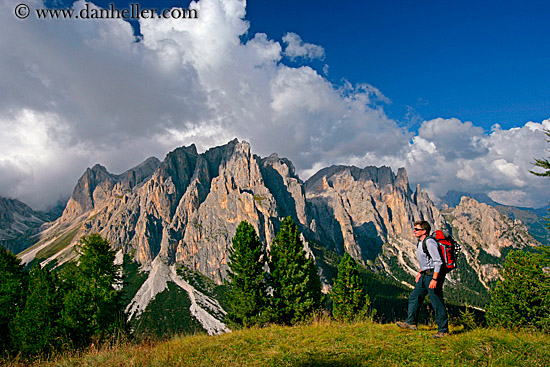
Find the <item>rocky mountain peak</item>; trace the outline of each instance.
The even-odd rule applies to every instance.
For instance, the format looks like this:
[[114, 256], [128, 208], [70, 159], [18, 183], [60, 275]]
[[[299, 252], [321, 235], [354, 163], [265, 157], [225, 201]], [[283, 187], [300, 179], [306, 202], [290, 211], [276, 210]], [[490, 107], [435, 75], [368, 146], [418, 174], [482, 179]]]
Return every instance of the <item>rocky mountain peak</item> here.
[[94, 208], [94, 199], [93, 194], [98, 185], [105, 183], [111, 184], [115, 179], [102, 165], [96, 163], [92, 168], [88, 168], [78, 181], [74, 189], [70, 200], [74, 201], [72, 212], [76, 215], [83, 213]]
[[110, 174], [105, 167], [99, 164], [94, 165], [92, 168], [88, 168], [78, 181], [68, 202], [61, 218], [61, 221], [70, 221], [89, 211], [93, 210], [97, 206], [98, 202], [104, 202], [111, 194], [113, 189], [116, 186], [119, 193], [129, 191], [149, 178], [152, 174], [159, 166], [160, 162], [157, 158], [151, 157], [134, 167], [119, 175]]
[[509, 249], [520, 249], [530, 246], [536, 246], [540, 245], [528, 232], [527, 227], [519, 220], [514, 220], [500, 213], [493, 207], [469, 197], [462, 196], [460, 203], [456, 208], [446, 211], [445, 215], [453, 231], [454, 236], [463, 246], [461, 254], [475, 271], [480, 283], [488, 289], [490, 288], [489, 283], [496, 281], [499, 277], [499, 270]]
[[339, 165], [322, 169], [305, 182], [306, 190], [315, 190], [318, 184], [320, 189], [327, 185], [334, 187], [335, 181], [346, 180], [350, 179], [355, 182], [369, 183], [381, 189], [387, 186], [392, 187], [398, 187], [401, 189], [409, 190], [409, 184], [407, 175], [404, 168], [399, 168], [397, 177], [393, 172], [390, 167], [384, 166], [380, 167], [368, 166], [362, 169], [354, 166], [347, 166]]
[[483, 193], [469, 193], [453, 190], [449, 190], [442, 199], [443, 203], [448, 205], [450, 207], [455, 207], [459, 205], [461, 201], [462, 197], [467, 197], [472, 198], [481, 203], [484, 203], [493, 206], [501, 205], [493, 200], [487, 195]]
[[275, 154], [263, 158], [253, 155], [249, 142], [236, 140], [199, 154], [194, 145], [178, 148], [169, 153], [161, 163], [153, 157], [121, 175], [110, 174], [104, 167], [98, 165], [86, 171], [79, 181], [61, 219], [50, 230], [43, 243], [55, 233], [65, 240], [71, 236], [73, 244], [83, 235], [96, 232], [107, 238], [115, 248], [131, 254], [147, 269], [158, 259], [168, 264], [179, 263], [220, 283], [227, 277], [228, 254], [237, 225], [244, 219], [252, 224], [266, 247], [270, 246], [283, 218], [289, 215], [296, 222], [306, 239], [341, 254], [347, 253], [363, 264], [403, 281], [403, 275], [416, 273], [416, 245], [412, 229], [414, 220], [426, 220], [435, 228], [453, 228], [462, 243], [472, 243], [468, 261], [479, 265], [481, 251], [492, 256], [503, 254], [502, 249], [532, 243], [521, 223], [505, 220], [489, 207], [466, 198], [446, 219], [420, 187], [414, 192], [410, 189], [406, 169], [400, 168], [396, 174], [388, 167], [374, 167], [334, 166], [322, 169], [304, 183], [297, 176], [292, 162]]
[[152, 175], [160, 165], [161, 163], [159, 159], [155, 157], [149, 157], [143, 162], [121, 174], [117, 178], [122, 181], [127, 181], [130, 187], [133, 187], [140, 184]]
[[397, 175], [394, 184], [398, 187], [400, 187], [406, 190], [406, 191], [410, 191], [408, 176], [406, 170], [402, 167], [398, 169]]
[[[401, 258], [404, 250], [411, 259], [414, 251], [412, 224], [415, 220], [424, 219], [439, 226], [444, 220], [427, 196], [418, 189], [417, 195], [412, 196], [405, 169], [400, 169], [396, 176], [389, 167], [369, 167], [361, 168], [344, 166], [332, 166], [318, 172], [305, 183], [307, 200], [313, 210], [312, 221], [319, 240], [324, 243], [331, 244], [336, 251], [342, 254], [346, 251], [357, 260], [365, 264], [373, 262], [387, 251], [387, 256], [392, 257], [398, 253]], [[395, 249], [395, 253], [390, 255], [390, 248]], [[385, 268], [391, 268], [386, 263]]]
[[280, 158], [277, 153], [272, 153], [269, 157], [262, 159], [262, 165], [266, 166], [270, 166], [277, 170], [282, 176], [292, 178], [299, 179], [296, 173], [295, 168], [292, 162], [286, 158]]

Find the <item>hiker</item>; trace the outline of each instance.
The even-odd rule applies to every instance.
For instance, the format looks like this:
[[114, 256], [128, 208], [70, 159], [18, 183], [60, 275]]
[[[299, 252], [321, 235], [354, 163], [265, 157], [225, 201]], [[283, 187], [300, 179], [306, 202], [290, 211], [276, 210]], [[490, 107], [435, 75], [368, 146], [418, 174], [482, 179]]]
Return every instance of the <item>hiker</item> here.
[[[443, 294], [442, 290], [445, 277], [445, 272], [442, 259], [438, 249], [438, 244], [433, 238], [429, 237], [431, 227], [429, 223], [425, 221], [418, 221], [414, 223], [414, 234], [418, 241], [417, 250], [417, 255], [420, 267], [420, 270], [415, 279], [416, 283], [415, 287], [410, 295], [408, 303], [408, 315], [406, 321], [395, 323], [401, 328], [416, 330], [417, 317], [419, 309], [426, 295], [429, 295], [432, 306], [435, 312], [438, 328], [438, 332], [432, 336], [435, 338], [440, 338], [448, 335], [448, 318], [446, 309], [443, 300]], [[423, 245], [424, 240], [429, 255], [424, 252]]]

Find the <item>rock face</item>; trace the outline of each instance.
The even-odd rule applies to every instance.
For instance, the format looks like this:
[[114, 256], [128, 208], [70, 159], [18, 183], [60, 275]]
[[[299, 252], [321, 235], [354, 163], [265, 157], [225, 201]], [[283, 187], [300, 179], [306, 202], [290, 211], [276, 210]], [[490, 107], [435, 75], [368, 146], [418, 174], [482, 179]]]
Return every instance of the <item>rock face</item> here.
[[107, 172], [106, 168], [97, 163], [92, 169], [88, 168], [84, 174], [79, 180], [65, 209], [62, 217], [63, 221], [71, 221], [88, 212], [94, 209], [102, 203], [108, 200], [113, 193], [118, 194], [125, 192], [130, 192], [135, 187], [151, 176], [154, 171], [159, 167], [160, 161], [156, 158], [152, 157], [135, 167], [120, 175], [114, 175]]
[[30, 243], [28, 238], [38, 233], [41, 227], [46, 221], [45, 215], [34, 211], [28, 206], [20, 201], [13, 199], [9, 199], [0, 197], [0, 245], [15, 253], [17, 253], [29, 245]]
[[532, 237], [528, 234], [525, 226], [518, 220], [512, 220], [501, 214], [497, 210], [492, 207], [467, 197], [463, 197], [460, 203], [451, 213], [451, 219], [453, 226], [457, 229], [458, 235], [462, 241], [469, 244], [472, 249], [481, 249], [493, 256], [498, 257], [502, 257], [502, 249], [511, 247], [514, 248], [523, 247], [522, 244], [527, 244], [536, 245]]
[[453, 227], [455, 235], [464, 244], [462, 254], [479, 276], [479, 280], [488, 288], [487, 282], [498, 280], [498, 268], [485, 258], [503, 259], [508, 250], [540, 245], [528, 232], [527, 227], [519, 220], [513, 220], [501, 214], [497, 209], [468, 197], [462, 197], [459, 205], [446, 215], [449, 222]]
[[[466, 249], [468, 263], [479, 272], [484, 285], [496, 275], [495, 268], [484, 267], [482, 263], [483, 253], [500, 258], [505, 248], [529, 246], [535, 243], [520, 222], [508, 221], [491, 208], [472, 199], [464, 199], [456, 209], [443, 213], [438, 210], [425, 192], [417, 187], [415, 193], [410, 189], [406, 171], [400, 168], [395, 175], [389, 167], [365, 167], [333, 166], [320, 171], [304, 183], [299, 179], [291, 162], [274, 154], [266, 158], [253, 155], [249, 143], [234, 141], [199, 154], [194, 145], [179, 148], [169, 153], [162, 162], [152, 158], [120, 175], [113, 175], [99, 164], [87, 170], [78, 182], [62, 216], [44, 232], [37, 248], [69, 243], [63, 252], [57, 253], [46, 260], [70, 258], [71, 248], [82, 235], [97, 232], [110, 241], [113, 247], [133, 256], [147, 270], [156, 260], [168, 265], [182, 264], [220, 283], [227, 277], [229, 248], [237, 226], [244, 219], [253, 225], [265, 246], [269, 247], [284, 217], [291, 216], [309, 242], [315, 242], [340, 254], [346, 252], [365, 265], [403, 281], [418, 270], [412, 225], [415, 220], [427, 220], [435, 228], [451, 229]], [[33, 258], [28, 252], [26, 260]]]
[[399, 169], [396, 176], [389, 167], [367, 167], [363, 169], [345, 166], [334, 166], [320, 171], [306, 182], [306, 197], [312, 208], [313, 223], [312, 228], [321, 242], [333, 247], [340, 254], [346, 252], [360, 262], [373, 261], [387, 249], [393, 248], [393, 255], [402, 258], [404, 249], [407, 254], [414, 250], [412, 225], [415, 220], [425, 220], [440, 227], [445, 220], [425, 193], [418, 188], [416, 193], [411, 192], [405, 169]]
[[[243, 220], [250, 222], [266, 245], [270, 244], [274, 238], [282, 217], [292, 215], [302, 227], [307, 227], [306, 201], [302, 182], [298, 178], [290, 161], [273, 155], [265, 159], [252, 155], [248, 143], [235, 140], [226, 145], [211, 149], [199, 155], [194, 145], [177, 149], [169, 153], [163, 162], [151, 159], [121, 175], [110, 174], [104, 167], [97, 165], [87, 170], [78, 182], [62, 216], [44, 236], [42, 243], [53, 240], [57, 228], [59, 233], [68, 233], [69, 229], [76, 228], [71, 244], [75, 243], [82, 235], [97, 232], [109, 240], [114, 248], [122, 249], [124, 253], [132, 252], [136, 260], [148, 269], [156, 258], [161, 258], [166, 264], [180, 263], [207, 276], [219, 283], [226, 278], [228, 251], [237, 226]], [[66, 254], [55, 254], [51, 259], [67, 258]], [[71, 252], [71, 245], [64, 251]]]
[[44, 223], [41, 219], [36, 217], [36, 213], [28, 206], [18, 200], [4, 198], [0, 197], [0, 229], [3, 235], [16, 234], [21, 234], [28, 230], [30, 226], [24, 222], [26, 218], [33, 223]]

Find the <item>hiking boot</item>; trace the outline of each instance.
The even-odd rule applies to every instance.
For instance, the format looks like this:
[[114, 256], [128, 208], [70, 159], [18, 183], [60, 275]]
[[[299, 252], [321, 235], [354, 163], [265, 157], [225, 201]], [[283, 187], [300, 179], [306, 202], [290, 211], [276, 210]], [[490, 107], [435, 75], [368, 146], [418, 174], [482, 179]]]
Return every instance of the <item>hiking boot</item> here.
[[433, 338], [437, 339], [442, 338], [448, 335], [448, 333], [444, 332], [438, 332], [432, 336]]
[[410, 324], [406, 322], [404, 322], [398, 321], [400, 322], [396, 322], [396, 325], [401, 328], [413, 330], [417, 330], [417, 326], [415, 325]]

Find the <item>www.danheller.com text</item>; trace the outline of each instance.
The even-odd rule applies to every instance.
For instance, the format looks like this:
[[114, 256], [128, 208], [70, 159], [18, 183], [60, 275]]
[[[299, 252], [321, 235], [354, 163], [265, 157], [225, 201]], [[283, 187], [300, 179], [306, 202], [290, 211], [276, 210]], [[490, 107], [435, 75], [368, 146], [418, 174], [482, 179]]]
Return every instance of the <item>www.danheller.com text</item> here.
[[170, 9], [144, 8], [138, 3], [132, 3], [126, 8], [119, 9], [112, 2], [108, 8], [97, 8], [94, 4], [86, 3], [83, 8], [79, 9], [69, 8], [71, 9], [63, 9], [41, 8], [32, 10], [29, 5], [23, 3], [16, 6], [14, 10], [15, 16], [20, 19], [27, 19], [33, 12], [38, 19], [123, 19], [127, 20], [150, 19], [154, 18], [163, 19], [198, 19], [198, 9], [193, 9], [171, 8]]

